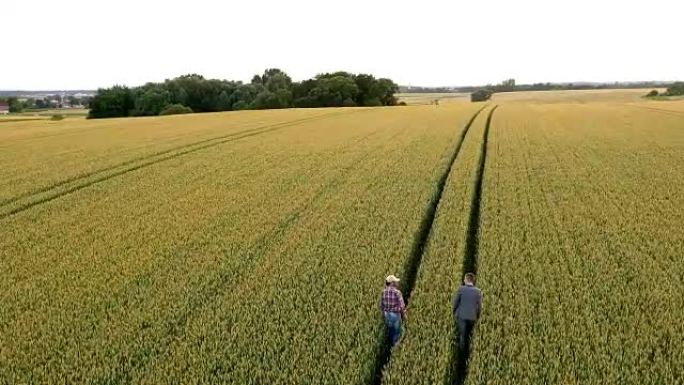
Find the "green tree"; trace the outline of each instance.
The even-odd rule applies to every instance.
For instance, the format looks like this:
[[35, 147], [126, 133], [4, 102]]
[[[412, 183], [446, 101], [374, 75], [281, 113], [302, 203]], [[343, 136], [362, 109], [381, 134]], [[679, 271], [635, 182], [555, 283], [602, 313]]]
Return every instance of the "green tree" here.
[[358, 87], [352, 78], [345, 73], [337, 73], [330, 76], [324, 75], [318, 78], [316, 83], [316, 87], [311, 91], [310, 95], [316, 99], [319, 106], [328, 107], [339, 107], [345, 105], [357, 105], [353, 102], [359, 92]]
[[256, 97], [252, 103], [252, 108], [257, 109], [276, 109], [285, 108], [289, 107], [288, 98], [291, 99], [291, 93], [287, 90], [278, 90], [274, 92], [267, 90], [262, 90]]
[[92, 102], [90, 118], [158, 115], [168, 105], [179, 104], [187, 107], [196, 112], [205, 112], [250, 109], [262, 109], [298, 107], [323, 107], [369, 105], [396, 105], [394, 95], [398, 90], [397, 84], [388, 79], [375, 79], [372, 75], [362, 74], [356, 75], [343, 71], [321, 74], [312, 79], [295, 82], [282, 70], [275, 68], [266, 69], [261, 75], [255, 75], [249, 84], [215, 79], [207, 79], [197, 74], [189, 74], [166, 80], [162, 83], [150, 83], [131, 89], [119, 86], [99, 90]]
[[49, 108], [49, 102], [47, 99], [43, 98], [39, 99], [36, 99], [34, 104], [36, 108], [42, 109]]
[[317, 98], [312, 95], [312, 91], [316, 88], [317, 84], [317, 79], [309, 79], [301, 82], [295, 83], [293, 85], [293, 105], [296, 107], [303, 107], [308, 108], [315, 107], [319, 107]]
[[372, 92], [374, 97], [377, 97], [380, 101], [381, 105], [386, 106], [391, 106], [397, 104], [397, 100], [394, 94], [397, 93], [399, 88], [398, 85], [391, 80], [386, 78], [381, 78], [375, 83]]
[[487, 89], [481, 89], [471, 93], [471, 102], [476, 102], [485, 101], [490, 99], [493, 92]]
[[232, 109], [233, 101], [230, 95], [224, 90], [220, 92], [217, 103], [218, 109], [220, 111], [227, 111]]
[[20, 101], [15, 97], [11, 97], [7, 99], [7, 102], [9, 106], [9, 111], [12, 113], [18, 113], [23, 112], [25, 107], [24, 103]]
[[251, 84], [242, 84], [238, 85], [235, 91], [232, 96], [233, 103], [231, 108], [234, 110], [242, 110], [250, 108], [255, 98], [258, 93], [258, 86]]
[[67, 99], [70, 106], [75, 106], [80, 104], [80, 99], [73, 95], [69, 95]]
[[673, 83], [670, 87], [668, 87], [666, 92], [665, 95], [670, 96], [679, 96], [684, 95], [684, 82], [675, 82], [677, 83]]
[[133, 111], [131, 113], [132, 116], [151, 116], [158, 115], [171, 101], [170, 93], [161, 87], [151, 85], [146, 89], [142, 90], [136, 94]]
[[359, 91], [356, 97], [355, 101], [357, 105], [361, 106], [365, 106], [380, 105], [380, 95], [373, 94], [374, 90], [377, 90], [374, 87], [376, 80], [373, 75], [363, 74], [358, 74], [353, 77]]
[[91, 101], [90, 106], [89, 118], [128, 117], [134, 108], [134, 98], [130, 88], [123, 86], [115, 86], [108, 89], [100, 89]]
[[165, 106], [160, 112], [159, 115], [167, 115], [184, 114], [190, 113], [194, 112], [188, 107], [184, 106], [180, 104], [173, 104]]
[[253, 101], [253, 106], [258, 109], [271, 108], [286, 108], [292, 106], [293, 96], [293, 87], [291, 78], [286, 73], [279, 69], [275, 68], [271, 68], [264, 71], [263, 75], [259, 76], [257, 75], [253, 78], [252, 83], [259, 91], [256, 97]]

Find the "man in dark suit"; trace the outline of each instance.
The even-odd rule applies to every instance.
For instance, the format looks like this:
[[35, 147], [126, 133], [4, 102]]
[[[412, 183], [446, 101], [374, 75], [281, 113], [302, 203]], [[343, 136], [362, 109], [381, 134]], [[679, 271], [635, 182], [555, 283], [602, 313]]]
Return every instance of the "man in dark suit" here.
[[453, 303], [453, 312], [457, 323], [459, 335], [459, 348], [462, 354], [468, 355], [467, 351], [470, 344], [470, 340], [474, 326], [480, 316], [482, 307], [482, 293], [480, 289], [475, 286], [475, 275], [472, 273], [466, 273], [464, 279], [464, 284], [458, 290], [455, 295]]

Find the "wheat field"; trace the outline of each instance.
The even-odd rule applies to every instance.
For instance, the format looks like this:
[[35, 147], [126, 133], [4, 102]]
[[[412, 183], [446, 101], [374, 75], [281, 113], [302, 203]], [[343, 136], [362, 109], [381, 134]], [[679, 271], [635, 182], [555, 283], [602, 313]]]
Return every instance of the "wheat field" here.
[[[644, 101], [645, 90], [499, 93], [488, 103], [468, 103], [466, 98], [433, 105], [374, 108], [299, 109], [102, 120], [18, 121], [0, 125], [0, 383], [178, 384], [430, 384], [439, 383], [508, 384], [564, 383], [677, 384], [684, 378], [684, 328], [681, 317], [684, 270], [680, 255], [684, 245], [684, 101]], [[476, 271], [485, 297], [483, 317], [476, 328], [466, 379], [456, 378], [451, 299], [465, 271]], [[400, 344], [389, 354], [378, 306], [384, 275], [400, 275], [410, 314]]]

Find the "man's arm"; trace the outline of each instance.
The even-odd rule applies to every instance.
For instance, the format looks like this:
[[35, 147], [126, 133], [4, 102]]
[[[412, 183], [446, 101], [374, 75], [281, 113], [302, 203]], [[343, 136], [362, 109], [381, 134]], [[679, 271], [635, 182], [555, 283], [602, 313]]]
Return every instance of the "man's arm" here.
[[455, 317], [458, 308], [460, 304], [461, 296], [461, 292], [460, 288], [459, 288], [456, 293], [455, 297], [454, 298], [452, 311]]
[[480, 290], [477, 304], [477, 319], [479, 320], [481, 314], [483, 303], [482, 297], [482, 293]]
[[399, 305], [401, 310], [400, 311], [401, 314], [403, 319], [407, 318], [406, 317], [406, 308], [405, 303], [403, 298], [403, 294], [400, 292], [399, 291], [398, 299]]

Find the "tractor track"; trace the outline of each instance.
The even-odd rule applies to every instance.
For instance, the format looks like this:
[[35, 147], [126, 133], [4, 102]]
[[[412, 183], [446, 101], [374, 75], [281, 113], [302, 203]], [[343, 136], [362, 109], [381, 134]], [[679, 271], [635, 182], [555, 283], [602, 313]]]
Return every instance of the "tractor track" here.
[[[475, 190], [472, 197], [467, 235], [462, 268], [462, 273], [471, 272], [477, 275], [479, 242], [481, 234], [481, 228], [480, 224], [481, 214], [481, 205], [483, 193], [483, 186], [487, 153], [487, 148], [492, 117], [498, 105], [495, 105], [489, 112], [486, 123], [482, 141], [477, 172], [475, 182]], [[452, 337], [452, 352], [446, 384], [451, 385], [461, 385], [465, 382], [471, 347], [467, 347], [465, 354], [460, 354], [457, 344], [457, 332], [454, 327], [454, 334]]]
[[684, 111], [680, 111], [660, 108], [645, 106], [638, 105], [634, 104], [627, 104], [625, 105], [641, 109], [648, 110], [655, 112], [660, 112], [658, 113], [669, 115], [671, 116], [684, 117]]
[[[402, 282], [406, 283], [401, 288], [404, 295], [405, 301], [408, 306], [415, 283], [416, 278], [429, 237], [432, 230], [438, 206], [443, 194], [447, 179], [459, 154], [465, 138], [476, 118], [488, 106], [484, 106], [475, 112], [463, 129], [454, 148], [446, 167], [436, 182], [432, 196], [427, 206], [419, 227], [415, 233], [411, 251], [403, 269], [405, 277]], [[383, 378], [383, 372], [391, 357], [391, 349], [385, 337], [383, 327], [383, 334], [377, 338], [379, 342], [377, 349], [376, 359], [372, 375], [369, 382], [374, 385], [381, 385]]]
[[[203, 286], [202, 290], [191, 296], [188, 304], [176, 314], [171, 319], [165, 326], [163, 337], [176, 339], [182, 336], [186, 332], [188, 325], [196, 314], [201, 314], [206, 308], [214, 305], [218, 297], [229, 291], [233, 292], [250, 280], [254, 267], [262, 263], [267, 254], [293, 230], [304, 216], [321, 200], [334, 190], [361, 164], [365, 163], [366, 159], [372, 155], [374, 151], [369, 149], [354, 158], [336, 171], [336, 175], [321, 185], [309, 199], [296, 207], [246, 248], [249, 252], [242, 258], [239, 265], [231, 266], [231, 270], [218, 269], [207, 285]], [[127, 374], [133, 378], [138, 375], [140, 370], [153, 361], [168, 354], [168, 350], [155, 350], [151, 353], [143, 356], [137, 355], [128, 363]], [[117, 368], [113, 377], [101, 377], [100, 381], [117, 381], [123, 372], [124, 368]], [[379, 131], [374, 131], [354, 141], [351, 145], [356, 145], [377, 134]], [[248, 270], [249, 274], [241, 274], [237, 277], [232, 274], [236, 271], [243, 273]], [[390, 138], [390, 142], [401, 133], [397, 133]], [[142, 338], [139, 334], [136, 338]], [[217, 223], [215, 227], [221, 226]]]
[[[49, 186], [13, 198], [0, 204], [0, 220], [7, 218], [41, 204], [46, 203], [94, 185], [125, 174], [169, 160], [185, 155], [230, 142], [275, 131], [298, 124], [350, 113], [348, 110], [343, 112], [337, 112], [264, 126], [258, 127], [183, 145], [130, 160], [122, 163], [70, 178]], [[355, 110], [354, 112], [365, 111], [369, 110]]]

